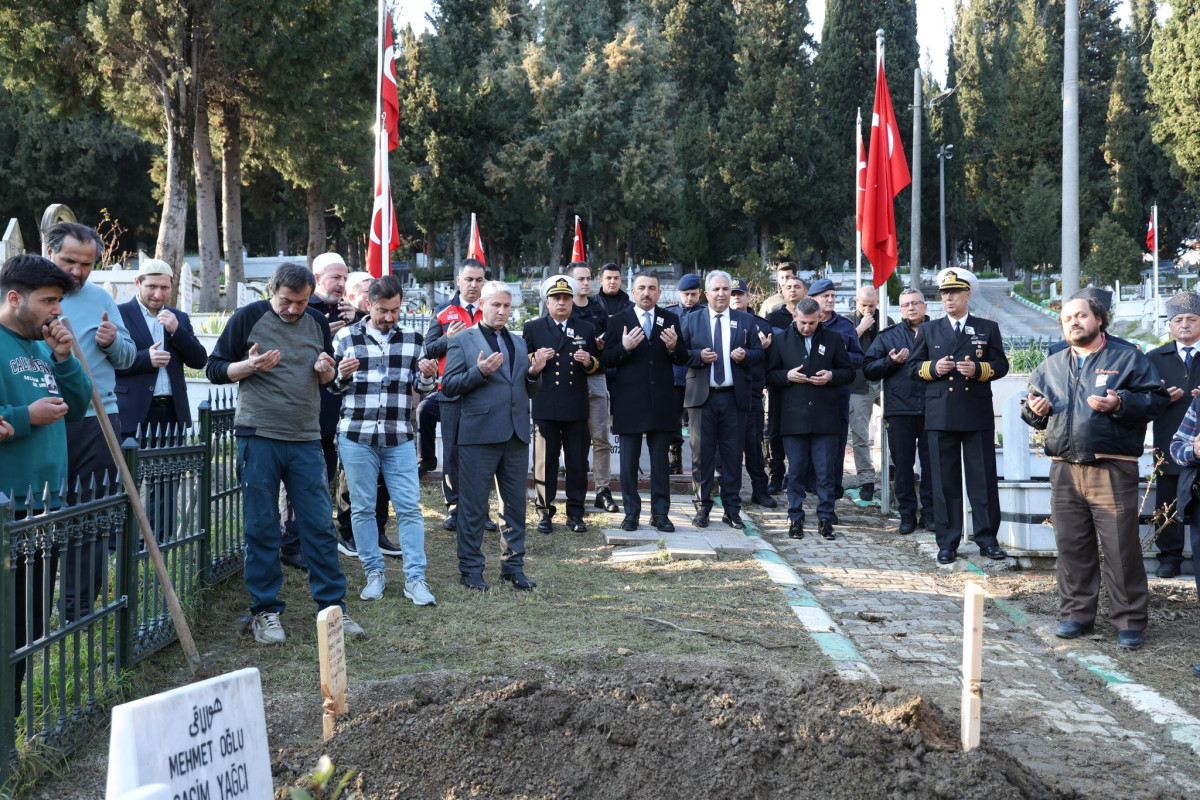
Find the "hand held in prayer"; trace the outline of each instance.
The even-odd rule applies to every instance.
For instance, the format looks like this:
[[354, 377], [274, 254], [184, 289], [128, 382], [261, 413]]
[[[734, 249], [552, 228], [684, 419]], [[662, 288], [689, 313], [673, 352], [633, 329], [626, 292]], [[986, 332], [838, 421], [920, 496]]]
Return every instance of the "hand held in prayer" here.
[[934, 368], [937, 375], [942, 376], [947, 374], [955, 368], [955, 363], [952, 355], [948, 355], [934, 363]]
[[485, 358], [482, 352], [480, 352], [477, 359], [477, 366], [480, 371], [485, 377], [489, 376], [497, 370], [503, 362], [503, 357], [502, 353], [496, 352]]
[[354, 357], [344, 357], [338, 364], [338, 372], [342, 378], [347, 378], [356, 372], [360, 365], [359, 359]]
[[717, 359], [717, 353], [710, 348], [706, 348], [701, 353], [701, 359], [704, 364], [713, 364]]
[[163, 342], [159, 341], [152, 344], [148, 351], [149, 358], [152, 366], [156, 368], [165, 367], [171, 361], [171, 354], [160, 349]]

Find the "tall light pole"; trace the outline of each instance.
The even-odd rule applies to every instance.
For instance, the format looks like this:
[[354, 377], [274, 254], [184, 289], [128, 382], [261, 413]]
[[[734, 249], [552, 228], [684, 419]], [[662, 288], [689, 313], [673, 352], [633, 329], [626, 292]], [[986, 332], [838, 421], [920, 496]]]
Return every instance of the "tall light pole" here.
[[944, 145], [940, 147], [938, 155], [939, 161], [939, 184], [940, 248], [940, 269], [945, 270], [947, 266], [945, 195], [945, 162], [953, 157], [954, 144]]
[[1080, 15], [1078, 3], [1066, 2], [1065, 7], [1064, 46], [1064, 72], [1062, 92], [1063, 116], [1062, 139], [1062, 223], [1061, 262], [1062, 297], [1070, 298], [1080, 288], [1080, 264], [1079, 257], [1080, 235], [1079, 206], [1079, 41]]
[[921, 196], [921, 158], [921, 117], [924, 110], [929, 110], [952, 95], [958, 86], [943, 90], [932, 98], [928, 104], [922, 103], [922, 87], [921, 74], [919, 68], [914, 71], [914, 96], [911, 108], [913, 112], [913, 161], [912, 180], [911, 237], [911, 250], [909, 288], [921, 289], [920, 247], [921, 243], [920, 228]]

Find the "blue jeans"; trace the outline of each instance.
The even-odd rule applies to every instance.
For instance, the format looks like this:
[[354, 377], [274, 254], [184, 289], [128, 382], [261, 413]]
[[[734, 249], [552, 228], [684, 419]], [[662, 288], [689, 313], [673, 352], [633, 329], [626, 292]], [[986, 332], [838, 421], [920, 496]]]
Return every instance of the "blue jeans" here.
[[237, 436], [238, 466], [243, 498], [245, 553], [244, 581], [252, 599], [251, 613], [284, 612], [285, 604], [277, 597], [283, 581], [279, 557], [281, 530], [278, 502], [281, 482], [286, 489], [294, 510], [301, 547], [307, 563], [310, 588], [319, 610], [334, 605], [344, 606], [346, 582], [338, 563], [337, 539], [333, 523], [328, 480], [320, 441], [285, 441], [256, 436]]
[[[818, 499], [817, 514], [819, 520], [831, 520], [835, 505], [835, 488], [836, 450], [839, 440], [837, 432], [829, 434], [782, 435], [782, 439], [788, 462], [788, 470], [785, 483], [789, 502], [789, 521], [802, 522], [804, 518], [803, 504], [806, 492], [815, 490]], [[808, 475], [814, 476], [810, 482]]]
[[384, 562], [379, 547], [375, 512], [378, 487], [377, 479], [381, 471], [397, 516], [399, 537], [406, 580], [423, 580], [425, 576], [424, 520], [419, 505], [419, 486], [417, 456], [414, 442], [410, 441], [391, 447], [365, 445], [340, 435], [338, 446], [351, 497], [351, 519], [357, 552], [365, 572], [384, 571]]

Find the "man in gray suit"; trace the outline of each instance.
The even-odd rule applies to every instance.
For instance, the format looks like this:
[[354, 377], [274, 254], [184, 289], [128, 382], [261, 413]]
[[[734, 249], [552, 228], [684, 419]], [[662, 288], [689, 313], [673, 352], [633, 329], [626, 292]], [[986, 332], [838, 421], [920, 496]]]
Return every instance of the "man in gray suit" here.
[[441, 391], [449, 398], [460, 398], [456, 445], [459, 449], [459, 474], [470, 478], [460, 482], [457, 537], [461, 585], [480, 592], [489, 588], [482, 575], [485, 561], [482, 551], [483, 524], [487, 518], [489, 485], [483, 476], [494, 476], [503, 516], [500, 579], [518, 590], [532, 590], [537, 584], [523, 575], [526, 523], [526, 483], [528, 472], [530, 432], [530, 399], [538, 391], [540, 373], [555, 351], [542, 347], [529, 356], [522, 337], [511, 335], [505, 328], [511, 309], [511, 293], [505, 283], [491, 280], [481, 290], [482, 318], [479, 324], [460, 333], [449, 342]]

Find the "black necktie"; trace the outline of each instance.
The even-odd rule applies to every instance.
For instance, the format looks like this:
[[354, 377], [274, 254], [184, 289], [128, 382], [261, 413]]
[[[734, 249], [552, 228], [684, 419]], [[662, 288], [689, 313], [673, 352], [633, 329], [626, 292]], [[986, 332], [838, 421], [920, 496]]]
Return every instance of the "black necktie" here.
[[466, 310], [470, 319], [473, 325], [474, 319], [474, 309], [473, 304], [469, 304], [466, 306]]
[[956, 321], [954, 324], [954, 328], [956, 335], [960, 335], [962, 331], [961, 328], [961, 321]]
[[726, 379], [723, 354], [724, 346], [721, 320], [723, 315], [718, 313], [715, 318], [715, 324], [713, 334], [713, 349], [717, 355], [717, 359], [713, 365], [713, 382], [718, 386], [722, 386]]
[[1190, 372], [1193, 356], [1193, 347], [1187, 346], [1183, 348], [1185, 368]]

